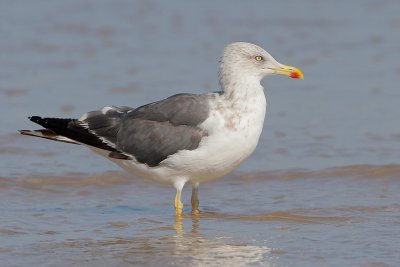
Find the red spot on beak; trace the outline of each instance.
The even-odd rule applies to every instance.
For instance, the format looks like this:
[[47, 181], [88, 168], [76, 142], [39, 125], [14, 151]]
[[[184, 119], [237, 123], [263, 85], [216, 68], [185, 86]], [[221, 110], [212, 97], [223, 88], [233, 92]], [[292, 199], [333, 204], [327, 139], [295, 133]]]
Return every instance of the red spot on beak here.
[[300, 74], [297, 72], [292, 72], [290, 75], [291, 78], [297, 78], [295, 79], [300, 78]]

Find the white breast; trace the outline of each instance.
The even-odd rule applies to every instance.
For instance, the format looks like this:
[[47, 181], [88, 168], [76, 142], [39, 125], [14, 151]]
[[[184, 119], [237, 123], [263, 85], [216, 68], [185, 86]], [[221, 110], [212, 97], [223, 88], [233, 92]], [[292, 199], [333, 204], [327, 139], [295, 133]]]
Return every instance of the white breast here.
[[261, 90], [257, 90], [252, 96], [232, 102], [228, 101], [216, 101], [215, 105], [210, 113], [210, 117], [200, 126], [208, 132], [208, 136], [203, 138], [198, 148], [190, 151], [188, 150], [181, 151], [165, 160], [161, 165], [170, 168], [175, 176], [181, 176], [185, 175], [191, 182], [202, 182], [220, 177], [230, 172], [240, 165], [244, 160], [248, 158], [255, 149], [262, 131], [266, 108], [266, 100], [261, 86]]

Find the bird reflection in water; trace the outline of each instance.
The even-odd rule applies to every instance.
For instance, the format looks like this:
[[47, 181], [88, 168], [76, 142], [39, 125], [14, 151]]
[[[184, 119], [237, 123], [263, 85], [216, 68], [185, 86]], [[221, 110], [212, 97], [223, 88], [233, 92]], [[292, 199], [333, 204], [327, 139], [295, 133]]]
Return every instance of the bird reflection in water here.
[[[182, 264], [190, 266], [226, 266], [230, 265], [239, 266], [247, 266], [253, 264], [262, 264], [264, 266], [273, 266], [272, 261], [271, 248], [264, 246], [247, 245], [239, 244], [234, 244], [234, 241], [229, 238], [219, 237], [208, 237], [201, 234], [199, 230], [201, 221], [208, 217], [215, 218], [214, 214], [201, 213], [199, 214], [192, 214], [176, 216], [172, 227], [175, 231], [170, 240], [174, 242], [175, 246], [171, 252], [172, 258], [169, 264], [173, 265], [178, 264]], [[191, 226], [190, 231], [185, 231], [184, 223], [191, 220]]]

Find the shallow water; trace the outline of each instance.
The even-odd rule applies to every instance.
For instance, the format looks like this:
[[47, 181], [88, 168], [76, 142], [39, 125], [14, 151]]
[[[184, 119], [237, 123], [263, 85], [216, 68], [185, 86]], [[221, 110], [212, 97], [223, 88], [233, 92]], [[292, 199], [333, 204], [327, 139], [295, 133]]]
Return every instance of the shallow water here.
[[396, 233], [400, 222], [399, 165], [377, 166], [364, 165], [329, 169], [320, 172], [290, 171], [231, 175], [219, 181], [202, 186], [200, 194], [202, 213], [198, 216], [190, 215], [188, 191], [184, 193], [185, 215], [181, 218], [175, 218], [172, 205], [173, 189], [155, 186], [151, 183], [131, 179], [120, 172], [112, 172], [88, 175], [75, 173], [61, 176], [49, 175], [38, 175], [0, 179], [2, 214], [0, 233], [1, 238], [0, 255], [5, 266], [22, 266], [32, 264], [39, 266], [64, 266], [74, 264], [80, 266], [140, 265], [161, 266], [203, 266], [207, 265], [262, 266], [396, 266], [400, 259], [398, 252], [399, 237]]
[[[131, 265], [170, 266], [232, 265], [237, 266], [399, 266], [400, 172], [399, 76], [400, 72], [400, 4], [396, 1], [358, 1], [329, 3], [315, 0], [267, 2], [263, 1], [174, 2], [152, 1], [73, 1], [63, 3], [51, 1], [2, 1], [0, 11], [0, 113], [2, 125], [0, 132], [0, 266], [127, 266]], [[234, 173], [200, 187], [201, 215], [191, 216], [189, 208], [190, 188], [184, 190], [185, 216], [175, 219], [172, 204], [174, 189], [128, 176], [106, 159], [99, 158], [83, 147], [49, 142], [18, 135], [15, 130], [36, 128], [25, 118], [30, 115], [78, 117], [83, 113], [109, 104], [136, 106], [180, 92], [204, 92], [218, 89], [217, 60], [223, 47], [233, 41], [255, 42], [266, 48], [280, 62], [300, 67], [306, 76], [304, 81], [273, 77], [265, 80], [268, 108], [264, 131], [255, 154]]]

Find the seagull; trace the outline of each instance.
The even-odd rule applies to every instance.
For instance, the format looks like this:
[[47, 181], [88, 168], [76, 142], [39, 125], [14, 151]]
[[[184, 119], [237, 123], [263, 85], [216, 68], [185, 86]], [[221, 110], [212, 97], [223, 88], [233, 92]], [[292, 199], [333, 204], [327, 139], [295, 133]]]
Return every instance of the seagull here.
[[135, 108], [123, 106], [108, 106], [99, 110], [87, 112], [78, 119], [64, 118], [53, 118], [34, 116], [28, 118], [45, 129], [35, 130], [20, 130], [21, 134], [74, 144], [83, 145], [114, 162], [133, 175], [173, 185], [176, 190], [174, 202], [175, 214], [181, 217], [183, 209], [181, 194], [184, 185], [189, 182], [192, 186], [191, 205], [193, 214], [199, 214], [198, 188], [200, 183], [216, 179], [231, 172], [250, 156], [255, 149], [262, 131], [267, 105], [261, 80], [266, 76], [277, 74], [303, 79], [303, 73], [297, 68], [281, 64], [262, 48], [254, 44], [242, 42], [234, 42], [225, 47], [220, 60], [219, 73], [220, 90], [215, 92], [200, 94], [183, 93], [174, 95], [165, 99]]

